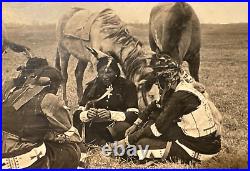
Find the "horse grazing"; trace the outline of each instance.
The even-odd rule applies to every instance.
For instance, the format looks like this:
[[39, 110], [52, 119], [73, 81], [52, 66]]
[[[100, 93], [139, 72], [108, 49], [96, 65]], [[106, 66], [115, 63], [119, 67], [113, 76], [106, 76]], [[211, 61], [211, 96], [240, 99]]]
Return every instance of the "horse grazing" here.
[[182, 2], [178, 2], [176, 3], [160, 3], [151, 10], [150, 18], [149, 23], [149, 40], [151, 49], [159, 55], [164, 54], [174, 59], [181, 65], [183, 61], [187, 61], [189, 65], [189, 70], [192, 77], [197, 81], [199, 81], [199, 77], [198, 75], [200, 63], [200, 48], [201, 42], [200, 27], [200, 23], [198, 18], [191, 6], [189, 4]]
[[147, 62], [145, 54], [142, 48], [142, 43], [136, 38], [131, 35], [125, 25], [112, 9], [105, 9], [99, 12], [91, 12], [82, 8], [72, 8], [68, 13], [64, 14], [57, 24], [57, 32], [58, 44], [55, 64], [57, 69], [61, 70], [64, 80], [62, 87], [63, 89], [63, 99], [67, 104], [66, 91], [66, 85], [68, 77], [67, 68], [70, 54], [78, 59], [78, 63], [75, 70], [75, 74], [77, 85], [77, 89], [78, 101], [82, 97], [83, 89], [82, 80], [83, 82], [83, 75], [89, 61], [95, 66], [97, 62], [96, 58], [90, 53], [89, 49], [93, 49], [101, 51], [116, 59], [119, 63], [126, 77], [134, 82], [135, 84], [139, 82], [143, 75], [151, 71], [151, 70], [147, 68]]

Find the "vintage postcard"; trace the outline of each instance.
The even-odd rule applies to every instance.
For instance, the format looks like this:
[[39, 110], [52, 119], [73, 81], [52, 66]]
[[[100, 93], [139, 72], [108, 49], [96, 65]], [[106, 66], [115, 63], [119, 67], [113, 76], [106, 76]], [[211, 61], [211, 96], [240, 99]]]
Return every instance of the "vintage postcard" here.
[[2, 2], [2, 169], [35, 168], [211, 168], [248, 168], [248, 2], [98, 2]]

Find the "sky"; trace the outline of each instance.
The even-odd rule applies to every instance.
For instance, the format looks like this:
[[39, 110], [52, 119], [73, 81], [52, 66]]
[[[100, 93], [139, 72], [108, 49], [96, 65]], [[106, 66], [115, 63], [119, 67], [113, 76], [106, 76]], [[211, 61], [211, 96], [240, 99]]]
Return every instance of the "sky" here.
[[[128, 23], [148, 23], [149, 17], [150, 12], [153, 6], [157, 5], [157, 2], [95, 2], [74, 2], [76, 3], [68, 2], [69, 3], [61, 2], [32, 2], [34, 3], [26, 2], [2, 2], [2, 16], [3, 22], [8, 23], [29, 24], [36, 23], [45, 24], [52, 23], [56, 23], [61, 15], [66, 12], [69, 8], [74, 6], [86, 8], [93, 11], [97, 11], [106, 8], [112, 8], [120, 16], [122, 20]], [[235, 23], [248, 23], [248, 2], [190, 2], [189, 4], [193, 7], [199, 18], [201, 23], [212, 23], [216, 24]]]

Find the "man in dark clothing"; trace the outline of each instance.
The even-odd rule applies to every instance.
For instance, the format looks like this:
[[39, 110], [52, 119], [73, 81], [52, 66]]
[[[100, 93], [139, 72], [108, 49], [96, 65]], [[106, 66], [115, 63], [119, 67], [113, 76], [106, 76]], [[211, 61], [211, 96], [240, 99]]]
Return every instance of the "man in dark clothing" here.
[[67, 108], [61, 100], [55, 95], [62, 81], [62, 77], [59, 71], [52, 67], [46, 66], [38, 69], [27, 75], [23, 84], [18, 84], [18, 87], [13, 87], [11, 91], [6, 91], [3, 97], [2, 108], [2, 168], [75, 168], [78, 166], [80, 158], [80, 150], [77, 144], [82, 141], [77, 130], [73, 127], [72, 118]]
[[[185, 81], [186, 80], [180, 78], [180, 71], [178, 65], [170, 59], [161, 63], [160, 66], [156, 66], [155, 70], [157, 74], [156, 84], [158, 85], [161, 96], [159, 101], [154, 101], [140, 114], [138, 119], [134, 123], [126, 132], [128, 136], [123, 140], [119, 141], [118, 144], [126, 145], [131, 144], [144, 146], [149, 145], [149, 150], [144, 157], [152, 159], [166, 159], [174, 162], [181, 161], [187, 163], [195, 161], [200, 161], [207, 160], [218, 154], [221, 148], [221, 140], [218, 134], [219, 125], [217, 125], [216, 118], [213, 113], [210, 103], [201, 92], [194, 88], [193, 84]], [[140, 160], [144, 159], [140, 150], [138, 150], [137, 154]], [[142, 127], [141, 130], [137, 128]]]
[[85, 140], [86, 143], [91, 143], [99, 145], [103, 145], [107, 142], [112, 142], [115, 140], [120, 140], [124, 138], [126, 129], [130, 127], [133, 122], [137, 119], [138, 115], [138, 107], [136, 87], [132, 82], [124, 78], [120, 77], [120, 70], [116, 62], [110, 58], [104, 57], [99, 59], [97, 65], [98, 76], [94, 80], [87, 84], [87, 88], [85, 90], [81, 101], [79, 105], [81, 110], [78, 110], [74, 115], [74, 125], [79, 129], [77, 130], [82, 131], [82, 126], [84, 122], [84, 135], [86, 135]]

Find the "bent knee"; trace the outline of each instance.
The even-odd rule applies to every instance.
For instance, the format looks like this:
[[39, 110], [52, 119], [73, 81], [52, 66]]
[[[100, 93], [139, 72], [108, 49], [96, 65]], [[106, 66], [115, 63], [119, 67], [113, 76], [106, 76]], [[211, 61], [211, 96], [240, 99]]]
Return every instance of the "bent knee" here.
[[149, 138], [142, 138], [138, 140], [136, 144], [138, 146], [139, 145], [143, 147], [146, 147], [148, 144], [149, 146], [152, 140]]

